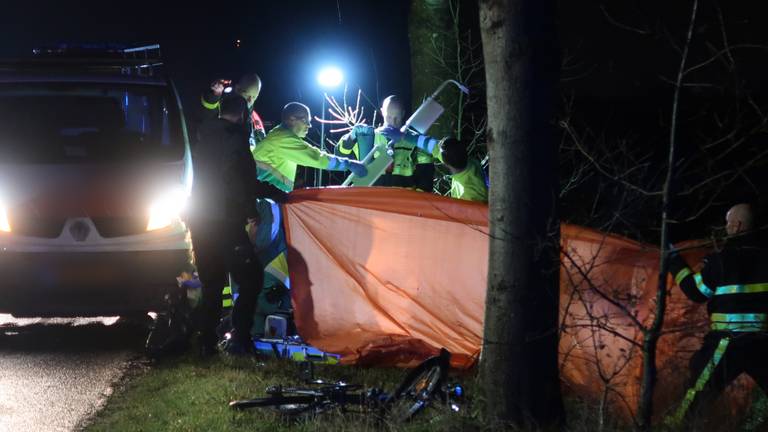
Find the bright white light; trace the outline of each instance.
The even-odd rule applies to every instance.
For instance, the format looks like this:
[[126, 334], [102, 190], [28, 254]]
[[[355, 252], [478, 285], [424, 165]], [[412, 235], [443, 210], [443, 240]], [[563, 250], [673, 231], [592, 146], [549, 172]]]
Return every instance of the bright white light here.
[[228, 94], [232, 92], [233, 91], [233, 87], [227, 87], [222, 91], [226, 94]]
[[327, 88], [333, 88], [338, 86], [342, 83], [343, 79], [343, 74], [341, 70], [335, 67], [325, 67], [318, 73], [317, 80], [320, 85]]
[[11, 232], [11, 229], [7, 214], [7, 210], [5, 206], [1, 204], [0, 205], [0, 231], [7, 232]]
[[[16, 318], [7, 314], [0, 314], [0, 327], [4, 326], [10, 329], [21, 327], [37, 325], [59, 325], [82, 326], [97, 324], [108, 326], [114, 325], [119, 320], [120, 316], [108, 317], [97, 317], [59, 318]], [[17, 333], [12, 331], [5, 331], [6, 336], [12, 333]]]
[[165, 193], [153, 201], [149, 209], [149, 221], [147, 227], [147, 231], [159, 229], [169, 226], [174, 222], [180, 219], [180, 216], [184, 209], [187, 201], [188, 195], [183, 188], [179, 187]]

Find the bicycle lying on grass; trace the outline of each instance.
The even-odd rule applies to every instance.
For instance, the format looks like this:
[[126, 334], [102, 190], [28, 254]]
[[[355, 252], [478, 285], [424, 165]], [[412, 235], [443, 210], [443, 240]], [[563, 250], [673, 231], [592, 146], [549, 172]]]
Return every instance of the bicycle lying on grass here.
[[379, 413], [381, 417], [396, 422], [405, 422], [423, 410], [434, 400], [439, 400], [455, 411], [459, 410], [459, 402], [463, 395], [463, 387], [456, 385], [443, 386], [448, 374], [450, 355], [444, 348], [439, 355], [428, 359], [409, 372], [404, 380], [394, 393], [388, 394], [377, 388], [364, 389], [359, 385], [342, 382], [329, 383], [322, 380], [308, 379], [305, 387], [292, 387], [272, 386], [266, 389], [267, 397], [233, 401], [228, 405], [235, 409], [244, 409], [256, 407], [273, 409], [282, 415], [295, 418], [314, 415], [335, 409], [347, 411], [348, 406], [361, 406], [368, 412]]

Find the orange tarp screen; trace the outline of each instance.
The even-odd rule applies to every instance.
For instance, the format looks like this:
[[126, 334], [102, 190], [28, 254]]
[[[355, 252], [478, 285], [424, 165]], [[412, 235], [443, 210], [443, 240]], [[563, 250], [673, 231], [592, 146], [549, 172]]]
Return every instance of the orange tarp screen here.
[[[482, 339], [488, 256], [488, 206], [397, 188], [326, 188], [294, 191], [283, 210], [290, 252], [288, 256], [296, 324], [301, 337], [320, 349], [341, 354], [345, 363], [408, 366], [444, 347], [452, 353], [455, 367], [469, 367], [479, 356]], [[638, 346], [643, 336], [637, 324], [649, 325], [658, 279], [658, 249], [619, 237], [572, 225], [562, 225], [561, 308], [560, 349], [561, 373], [567, 387], [578, 394], [598, 398], [609, 388], [609, 400], [633, 407], [638, 395], [641, 360]], [[687, 373], [687, 360], [700, 344], [701, 335], [706, 329], [706, 315], [702, 307], [687, 301], [677, 287], [672, 286], [664, 335], [659, 343], [660, 386], [657, 399], [664, 404], [679, 400]], [[694, 264], [701, 254], [687, 258]]]

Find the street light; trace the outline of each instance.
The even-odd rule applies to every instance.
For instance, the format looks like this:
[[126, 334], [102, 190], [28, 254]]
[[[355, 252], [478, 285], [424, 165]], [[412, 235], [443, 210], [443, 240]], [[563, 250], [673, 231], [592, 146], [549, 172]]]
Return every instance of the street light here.
[[344, 77], [342, 72], [339, 68], [330, 66], [321, 69], [317, 76], [317, 81], [322, 87], [331, 89], [339, 86], [342, 82]]
[[[317, 81], [320, 86], [327, 90], [331, 90], [339, 86], [343, 82], [344, 78], [342, 71], [338, 68], [333, 66], [328, 66], [323, 68], [318, 72]], [[325, 140], [325, 123], [321, 121], [321, 133], [320, 148], [325, 151], [327, 150]], [[322, 170], [317, 170], [315, 174], [315, 186], [318, 187], [322, 186]], [[321, 119], [325, 121], [325, 113], [326, 109], [325, 102], [325, 94], [324, 92], [322, 103], [322, 110]]]

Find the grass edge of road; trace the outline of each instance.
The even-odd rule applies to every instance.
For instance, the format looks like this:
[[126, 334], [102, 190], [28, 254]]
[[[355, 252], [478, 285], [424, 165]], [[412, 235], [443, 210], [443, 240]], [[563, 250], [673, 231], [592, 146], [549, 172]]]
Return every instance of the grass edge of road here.
[[[345, 413], [335, 412], [322, 414], [309, 421], [299, 422], [283, 420], [270, 410], [258, 409], [235, 412], [228, 407], [229, 400], [264, 396], [266, 386], [281, 384], [294, 385], [300, 384], [301, 364], [282, 360], [258, 360], [254, 358], [234, 358], [219, 356], [205, 360], [188, 353], [179, 357], [165, 359], [157, 362], [135, 361], [118, 382], [101, 410], [83, 422], [80, 429], [89, 432], [112, 431], [240, 431], [267, 430], [271, 432], [288, 431], [351, 431], [382, 430], [371, 415], [352, 413], [356, 406]], [[316, 377], [330, 380], [341, 380], [392, 391], [405, 376], [406, 371], [402, 369], [370, 368], [316, 365]], [[413, 421], [404, 425], [385, 424], [383, 430], [436, 431], [482, 430], [472, 417], [469, 408], [457, 414], [445, 407], [433, 405]], [[460, 379], [471, 386], [470, 379]]]
[[88, 429], [108, 406], [111, 400], [117, 395], [125, 391], [133, 380], [140, 377], [150, 369], [150, 362], [144, 357], [140, 355], [134, 355], [127, 360], [121, 367], [118, 377], [110, 383], [108, 388], [104, 391], [99, 399], [77, 423], [72, 430], [77, 431], [84, 431]]

